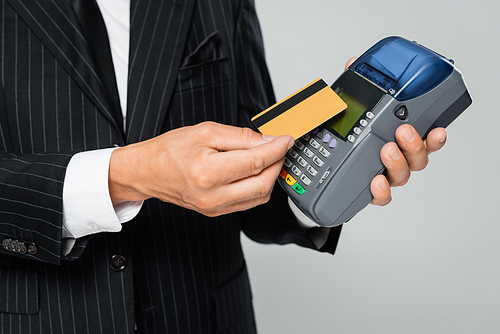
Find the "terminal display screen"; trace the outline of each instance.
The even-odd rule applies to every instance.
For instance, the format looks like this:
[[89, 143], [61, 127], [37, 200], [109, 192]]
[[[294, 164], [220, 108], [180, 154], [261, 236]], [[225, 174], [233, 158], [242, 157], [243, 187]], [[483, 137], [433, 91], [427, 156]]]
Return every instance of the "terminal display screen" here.
[[332, 88], [347, 105], [345, 110], [328, 121], [324, 125], [345, 140], [354, 127], [358, 126], [360, 118], [364, 117], [368, 111], [372, 111], [384, 95], [385, 91], [371, 82], [357, 74], [351, 71], [346, 71], [336, 82]]
[[345, 138], [349, 132], [357, 122], [360, 117], [364, 114], [367, 109], [366, 105], [344, 90], [341, 90], [338, 95], [347, 105], [346, 110], [330, 120], [326, 124], [332, 129], [343, 137]]

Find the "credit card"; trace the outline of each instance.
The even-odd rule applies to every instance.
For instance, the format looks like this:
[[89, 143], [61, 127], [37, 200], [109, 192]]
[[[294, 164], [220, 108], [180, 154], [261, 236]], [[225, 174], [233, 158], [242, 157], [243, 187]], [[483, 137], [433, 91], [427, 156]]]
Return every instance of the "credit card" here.
[[322, 79], [318, 79], [279, 102], [268, 108], [252, 118], [254, 124], [262, 134], [275, 136], [286, 135], [291, 135], [295, 140], [323, 123], [347, 108], [346, 104]]

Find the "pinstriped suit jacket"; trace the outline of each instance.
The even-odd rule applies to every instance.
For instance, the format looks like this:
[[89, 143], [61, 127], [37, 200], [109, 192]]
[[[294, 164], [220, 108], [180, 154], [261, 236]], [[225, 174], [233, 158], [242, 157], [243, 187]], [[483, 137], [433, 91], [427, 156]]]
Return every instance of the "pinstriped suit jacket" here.
[[[292, 243], [315, 249], [310, 239], [295, 223], [283, 193], [276, 187], [271, 202], [246, 212], [211, 218], [156, 200], [147, 200], [137, 218], [124, 225], [121, 233], [104, 233], [80, 239], [68, 256], [61, 255], [62, 189], [67, 163], [76, 152], [132, 143], [150, 138], [171, 129], [208, 120], [235, 125], [249, 125], [249, 117], [273, 103], [274, 99], [265, 63], [260, 32], [252, 0], [180, 0], [160, 1], [132, 0], [127, 128], [124, 132], [120, 122], [112, 117], [110, 103], [95, 70], [85, 41], [81, 34], [69, 0], [2, 0], [0, 10], [1, 93], [0, 100], [0, 241], [7, 239], [34, 244], [37, 252], [32, 254], [0, 248], [0, 333], [133, 333], [135, 324], [139, 333], [255, 333], [250, 287], [240, 243], [240, 230], [259, 242]], [[111, 270], [110, 258], [118, 253], [127, 260], [127, 267], [121, 271]], [[334, 252], [340, 230], [334, 230], [322, 251]]]

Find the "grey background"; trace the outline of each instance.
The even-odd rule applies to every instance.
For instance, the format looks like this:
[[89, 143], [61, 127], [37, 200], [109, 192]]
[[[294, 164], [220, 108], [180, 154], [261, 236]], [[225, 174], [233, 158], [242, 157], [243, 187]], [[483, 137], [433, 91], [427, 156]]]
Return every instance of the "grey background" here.
[[383, 37], [397, 35], [416, 41], [454, 60], [464, 76], [474, 100], [473, 105], [448, 128], [448, 141], [443, 150], [432, 155], [430, 164], [425, 171], [414, 173], [406, 186], [393, 190], [393, 203], [383, 208], [371, 206], [356, 216], [343, 230], [336, 256], [320, 254], [294, 246], [265, 246], [243, 239], [253, 290], [258, 329], [261, 334], [284, 333], [500, 333], [500, 218], [500, 177], [499, 138], [497, 134], [500, 118], [497, 104], [500, 97], [500, 42], [500, 1], [431, 1], [427, 0], [381, 1], [341, 1], [323, 0], [295, 1], [257, 0], [257, 9], [261, 20], [269, 67], [279, 100], [320, 76], [331, 84], [342, 71], [347, 59], [360, 54]]

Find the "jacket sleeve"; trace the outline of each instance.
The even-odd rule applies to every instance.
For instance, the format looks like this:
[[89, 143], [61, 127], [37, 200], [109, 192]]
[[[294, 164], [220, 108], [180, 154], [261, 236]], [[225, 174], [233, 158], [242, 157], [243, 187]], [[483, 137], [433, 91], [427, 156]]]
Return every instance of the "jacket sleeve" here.
[[[0, 75], [2, 83], [0, 92], [0, 262], [9, 262], [29, 260], [58, 264], [63, 260], [75, 258], [82, 253], [87, 240], [78, 239], [72, 252], [66, 257], [61, 255], [63, 216], [63, 185], [69, 160], [78, 152], [110, 147], [121, 142], [120, 128], [110, 123], [110, 118], [99, 109], [99, 105], [82, 82], [93, 82], [82, 73], [88, 73], [84, 58], [73, 58], [81, 48], [77, 47], [81, 42], [71, 41], [74, 45], [63, 40], [52, 40], [52, 36], [59, 36], [60, 27], [73, 28], [70, 20], [64, 20], [60, 26], [49, 18], [64, 16], [58, 9], [70, 10], [72, 6], [49, 5], [51, 13], [45, 11], [46, 7], [34, 5], [29, 9], [23, 6], [6, 3], [0, 16], [0, 32], [4, 38], [0, 44]], [[30, 14], [32, 9], [45, 18], [42, 23]], [[59, 43], [65, 47], [55, 48], [55, 43]], [[72, 67], [68, 66], [69, 61], [76, 64]], [[37, 24], [42, 24], [45, 28], [41, 30]]]
[[[19, 135], [21, 131], [26, 124], [20, 120], [26, 113], [22, 106], [7, 107], [4, 89], [0, 93], [0, 261], [10, 261], [13, 256], [20, 259], [40, 261], [59, 265], [61, 260], [76, 258], [82, 253], [88, 240], [84, 238], [77, 240], [72, 252], [66, 256], [62, 255], [63, 195], [63, 185], [67, 166], [72, 157], [77, 152], [66, 151], [56, 152], [47, 141], [46, 150], [21, 150], [21, 146], [43, 146], [44, 140], [38, 136], [31, 138]], [[43, 127], [39, 122], [33, 122], [33, 133], [38, 133], [37, 128]], [[55, 129], [49, 129], [51, 136], [57, 132]], [[17, 129], [11, 125], [16, 123], [20, 124]]]
[[[238, 88], [238, 106], [240, 114], [240, 126], [252, 127], [251, 117], [265, 109], [274, 103], [275, 99], [270, 78], [265, 60], [263, 43], [260, 28], [255, 9], [253, 0], [243, 0], [237, 22], [235, 38], [235, 49], [236, 73]], [[297, 222], [287, 203], [287, 196], [280, 186], [276, 185], [273, 190], [271, 200], [266, 204], [247, 211], [243, 213], [243, 230], [247, 236], [258, 242], [283, 244], [294, 243], [307, 248], [317, 249], [307, 233]], [[327, 242], [318, 250], [334, 254], [340, 234], [341, 227], [331, 228]]]
[[41, 154], [19, 155], [0, 153], [0, 242], [2, 242], [1, 253], [58, 264], [61, 256], [62, 202], [63, 183], [67, 164], [71, 158], [71, 154]]

